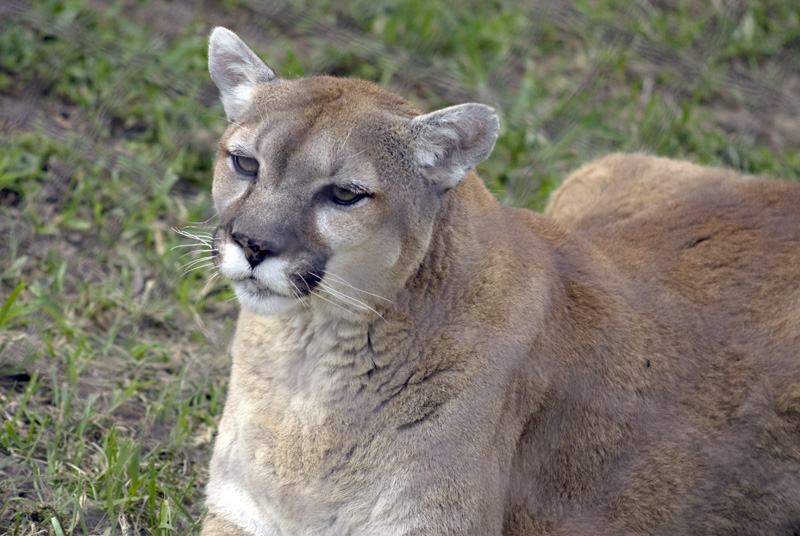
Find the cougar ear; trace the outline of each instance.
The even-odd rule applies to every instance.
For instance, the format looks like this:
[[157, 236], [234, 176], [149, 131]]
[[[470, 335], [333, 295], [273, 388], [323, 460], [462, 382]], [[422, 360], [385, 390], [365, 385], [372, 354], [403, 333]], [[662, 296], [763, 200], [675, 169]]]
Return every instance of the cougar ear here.
[[208, 64], [211, 77], [220, 92], [221, 98], [226, 115], [229, 121], [234, 121], [250, 102], [254, 90], [260, 85], [276, 80], [277, 76], [236, 34], [223, 27], [216, 27], [210, 35]]
[[412, 146], [418, 165], [426, 169], [429, 177], [446, 190], [456, 187], [470, 170], [489, 156], [495, 144], [499, 127], [499, 120], [493, 108], [481, 104], [469, 103], [454, 106], [413, 118], [410, 123], [412, 138]]

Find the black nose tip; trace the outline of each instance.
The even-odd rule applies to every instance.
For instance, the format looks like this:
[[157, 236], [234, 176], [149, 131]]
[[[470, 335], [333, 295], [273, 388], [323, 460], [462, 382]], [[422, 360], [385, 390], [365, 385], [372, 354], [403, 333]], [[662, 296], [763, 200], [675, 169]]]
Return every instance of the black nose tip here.
[[254, 268], [263, 261], [266, 257], [278, 254], [277, 248], [274, 244], [266, 240], [253, 239], [240, 232], [232, 232], [232, 239], [241, 246], [244, 252], [246, 258], [252, 268]]

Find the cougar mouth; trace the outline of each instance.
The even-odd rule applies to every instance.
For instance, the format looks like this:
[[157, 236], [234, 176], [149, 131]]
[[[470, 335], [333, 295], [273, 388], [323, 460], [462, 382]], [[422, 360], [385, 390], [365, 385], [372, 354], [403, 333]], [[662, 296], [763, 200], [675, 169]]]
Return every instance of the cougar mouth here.
[[274, 296], [278, 296], [287, 298], [291, 297], [278, 292], [262, 283], [252, 275], [248, 278], [232, 282], [237, 286], [248, 293], [254, 298], [268, 298]]
[[242, 308], [251, 312], [267, 316], [285, 311], [293, 307], [297, 304], [300, 298], [297, 294], [293, 295], [280, 292], [258, 280], [254, 275], [248, 277], [231, 280], [232, 285], [239, 303]]
[[310, 268], [311, 264], [305, 261], [303, 262], [309, 265], [309, 269], [288, 271], [284, 268], [281, 280], [272, 281], [270, 278], [266, 278], [256, 270], [244, 277], [231, 279], [239, 296], [245, 295], [251, 300], [264, 300], [275, 297], [290, 299], [301, 299], [311, 294], [323, 281], [325, 270], [318, 268]]

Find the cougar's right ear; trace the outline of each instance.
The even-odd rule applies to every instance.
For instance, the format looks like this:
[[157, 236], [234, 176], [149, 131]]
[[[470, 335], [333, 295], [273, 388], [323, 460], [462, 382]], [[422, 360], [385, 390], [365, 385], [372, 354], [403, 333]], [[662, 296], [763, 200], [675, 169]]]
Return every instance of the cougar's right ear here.
[[224, 27], [216, 27], [211, 33], [209, 41], [209, 56], [208, 61], [210, 76], [219, 90], [226, 115], [229, 121], [234, 121], [250, 102], [253, 92], [259, 85], [271, 82], [277, 79], [275, 73], [234, 33]]

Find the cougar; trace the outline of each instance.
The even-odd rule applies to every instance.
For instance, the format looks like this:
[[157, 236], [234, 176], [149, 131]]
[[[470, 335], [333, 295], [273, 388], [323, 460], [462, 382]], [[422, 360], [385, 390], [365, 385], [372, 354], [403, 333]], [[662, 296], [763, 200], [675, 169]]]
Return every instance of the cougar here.
[[214, 233], [214, 263], [234, 288], [241, 310], [233, 342], [230, 384], [210, 466], [203, 535], [340, 536], [758, 534], [800, 534], [800, 184], [756, 180], [723, 171], [642, 155], [614, 155], [575, 172], [544, 215], [499, 204], [473, 169], [492, 152], [500, 124], [492, 108], [471, 102], [428, 113], [370, 82], [328, 76], [282, 80], [233, 33], [218, 27], [210, 37], [209, 67], [230, 124], [218, 147], [212, 194], [220, 222]]

